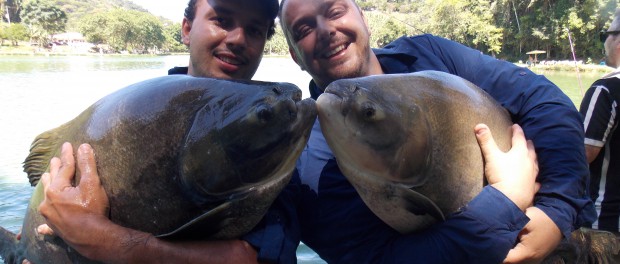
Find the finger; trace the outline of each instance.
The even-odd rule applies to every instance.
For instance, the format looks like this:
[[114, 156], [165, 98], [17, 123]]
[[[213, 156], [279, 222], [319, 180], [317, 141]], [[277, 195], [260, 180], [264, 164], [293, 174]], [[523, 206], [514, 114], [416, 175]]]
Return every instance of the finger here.
[[38, 234], [43, 235], [54, 236], [55, 234], [53, 230], [46, 224], [42, 224], [37, 227], [36, 230]]
[[494, 140], [491, 132], [487, 125], [483, 124], [477, 124], [474, 129], [476, 134], [477, 140], [482, 152], [484, 159], [488, 162], [494, 157], [493, 153], [499, 150]]
[[56, 175], [51, 169], [50, 172], [51, 180], [50, 184], [53, 188], [58, 190], [62, 190], [67, 187], [72, 187], [71, 183], [74, 177], [75, 173], [75, 162], [73, 154], [73, 150], [71, 144], [66, 142], [62, 145], [60, 162], [60, 166]]
[[525, 249], [521, 243], [518, 243], [514, 248], [510, 250], [503, 263], [505, 264], [508, 263], [518, 263], [524, 260], [525, 256]]
[[43, 173], [40, 179], [40, 181], [43, 187], [44, 192], [50, 184], [50, 173], [46, 173], [48, 172], [44, 173]]
[[527, 147], [527, 145], [525, 135], [523, 129], [517, 124], [513, 124], [512, 129], [512, 135], [513, 133], [512, 140], [512, 146], [513, 148], [518, 147], [523, 148]]
[[22, 264], [31, 264], [31, 262], [29, 260], [25, 259], [22, 261]]
[[80, 173], [81, 177], [79, 184], [84, 184], [92, 186], [95, 185], [100, 185], [99, 178], [96, 172], [96, 165], [93, 148], [88, 144], [83, 144], [78, 148], [77, 159], [77, 168]]
[[535, 147], [533, 141], [529, 140], [527, 140], [527, 147], [529, 154], [528, 156], [533, 159], [535, 160], [535, 163], [537, 167], [538, 165], [537, 160], [537, 156], [535, 151]]
[[58, 175], [61, 164], [60, 158], [56, 157], [53, 157], [50, 161], [50, 165], [49, 172], [47, 176], [48, 177], [47, 181], [47, 185], [44, 186], [49, 186], [52, 184], [53, 178], [57, 175]]

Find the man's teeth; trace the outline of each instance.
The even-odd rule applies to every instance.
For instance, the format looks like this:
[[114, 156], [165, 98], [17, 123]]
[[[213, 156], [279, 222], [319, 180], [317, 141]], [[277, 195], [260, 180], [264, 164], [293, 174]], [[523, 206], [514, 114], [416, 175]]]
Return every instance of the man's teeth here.
[[226, 57], [219, 57], [220, 59], [221, 60], [227, 63], [236, 65], [239, 64], [241, 64], [237, 60]]
[[346, 45], [342, 44], [344, 45], [341, 45], [337, 47], [331, 51], [327, 53], [326, 54], [326, 55], [324, 56], [329, 57], [345, 49], [346, 47]]

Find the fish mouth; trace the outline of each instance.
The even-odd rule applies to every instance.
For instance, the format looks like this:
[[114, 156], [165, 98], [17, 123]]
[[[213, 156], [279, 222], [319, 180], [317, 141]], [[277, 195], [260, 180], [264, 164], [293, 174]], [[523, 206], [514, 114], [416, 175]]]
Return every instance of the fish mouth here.
[[295, 121], [292, 125], [292, 127], [297, 127], [302, 125], [308, 122], [303, 121], [312, 120], [308, 123], [313, 123], [318, 113], [317, 105], [315, 100], [311, 98], [308, 98], [294, 102], [297, 109], [297, 117]]

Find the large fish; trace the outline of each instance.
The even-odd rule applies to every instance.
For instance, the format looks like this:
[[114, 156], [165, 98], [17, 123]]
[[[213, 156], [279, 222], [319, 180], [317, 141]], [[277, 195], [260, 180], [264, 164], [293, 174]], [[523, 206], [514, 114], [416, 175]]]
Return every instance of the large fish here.
[[84, 142], [90, 143], [96, 152], [97, 168], [110, 202], [110, 218], [119, 225], [144, 231], [169, 239], [222, 239], [238, 237], [246, 233], [257, 224], [280, 191], [288, 182], [296, 160], [306, 143], [313, 123], [317, 115], [315, 103], [312, 99], [301, 100], [301, 91], [293, 84], [232, 81], [184, 76], [166, 76], [134, 84], [104, 97], [68, 123], [39, 135], [33, 143], [24, 167], [32, 184], [36, 185], [23, 225], [22, 239], [18, 242], [13, 234], [0, 227], [0, 254], [7, 263], [20, 263], [24, 257], [35, 263], [89, 262], [58, 238], [35, 234], [35, 227], [45, 222], [36, 210], [43, 197], [39, 176], [46, 171], [51, 157], [57, 156], [62, 142], [69, 141], [75, 147]]
[[511, 120], [508, 112], [482, 90], [471, 83], [459, 77], [442, 72], [425, 71], [416, 73], [381, 75], [335, 81], [329, 85], [317, 101], [320, 122], [323, 133], [337, 160], [339, 167], [367, 205], [380, 219], [401, 233], [407, 233], [425, 228], [455, 212], [479, 194], [484, 184], [483, 158], [474, 133], [474, 125], [484, 123], [489, 126], [501, 150], [508, 151], [511, 143]]
[[[512, 124], [508, 112], [477, 86], [457, 76], [435, 71], [425, 71], [416, 73], [373, 76], [336, 81], [330, 84], [318, 99], [317, 104], [322, 131], [338, 162], [339, 167], [370, 209], [387, 224], [402, 233], [420, 230], [458, 210], [480, 192], [484, 184], [483, 158], [473, 131], [474, 126], [479, 123], [486, 123], [492, 131], [495, 140], [504, 152], [510, 148]], [[616, 235], [610, 232], [582, 228], [576, 230], [542, 261], [546, 264], [585, 263], [617, 263], [620, 259], [620, 244]]]

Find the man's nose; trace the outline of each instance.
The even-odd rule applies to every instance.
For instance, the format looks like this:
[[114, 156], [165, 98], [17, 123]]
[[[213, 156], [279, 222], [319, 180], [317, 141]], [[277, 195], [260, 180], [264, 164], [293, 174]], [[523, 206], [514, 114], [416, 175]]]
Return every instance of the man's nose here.
[[227, 33], [226, 40], [226, 44], [233, 47], [243, 47], [246, 45], [246, 41], [245, 30], [241, 27], [235, 27]]
[[331, 38], [336, 32], [336, 30], [332, 22], [327, 19], [320, 17], [317, 20], [317, 27], [316, 29], [318, 36], [317, 36], [319, 40], [323, 40]]

